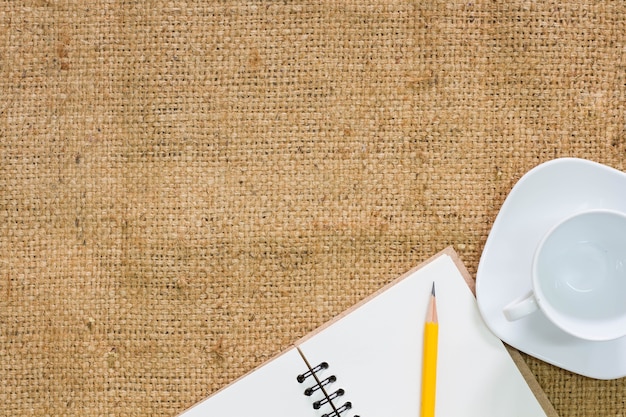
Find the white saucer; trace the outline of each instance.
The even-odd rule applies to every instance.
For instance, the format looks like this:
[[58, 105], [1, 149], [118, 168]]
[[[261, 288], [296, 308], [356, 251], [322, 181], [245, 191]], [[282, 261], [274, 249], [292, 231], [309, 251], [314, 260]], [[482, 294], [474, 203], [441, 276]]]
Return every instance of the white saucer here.
[[503, 307], [531, 291], [531, 264], [535, 248], [544, 234], [559, 220], [580, 211], [595, 208], [615, 209], [626, 212], [626, 174], [622, 172], [591, 161], [572, 158], [561, 158], [539, 165], [522, 177], [507, 197], [496, 219], [486, 242], [477, 272], [476, 283], [477, 302], [482, 315], [489, 328], [506, 343], [530, 355], [567, 370], [586, 376], [599, 379], [612, 379], [626, 376], [626, 337], [610, 341], [597, 342], [578, 339], [564, 332], [551, 323], [540, 311], [516, 321], [508, 321], [502, 313]]

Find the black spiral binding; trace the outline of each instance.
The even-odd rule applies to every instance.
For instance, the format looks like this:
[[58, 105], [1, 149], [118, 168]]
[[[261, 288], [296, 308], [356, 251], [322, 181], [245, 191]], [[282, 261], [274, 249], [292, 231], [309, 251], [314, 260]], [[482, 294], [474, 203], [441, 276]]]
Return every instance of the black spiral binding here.
[[[328, 362], [323, 362], [314, 367], [309, 367], [309, 370], [304, 373], [297, 376], [297, 382], [302, 383], [310, 377], [314, 378], [314, 384], [304, 390], [304, 395], [308, 396], [312, 396], [318, 391], [322, 392], [323, 398], [312, 403], [313, 409], [318, 410], [325, 406], [331, 409], [320, 417], [348, 417], [346, 413], [352, 408], [352, 403], [347, 401], [340, 405], [338, 405], [345, 393], [344, 389], [340, 388], [333, 391], [326, 388], [337, 381], [337, 378], [334, 374], [327, 377], [322, 376], [323, 371], [329, 368]], [[359, 417], [357, 414], [351, 417]]]

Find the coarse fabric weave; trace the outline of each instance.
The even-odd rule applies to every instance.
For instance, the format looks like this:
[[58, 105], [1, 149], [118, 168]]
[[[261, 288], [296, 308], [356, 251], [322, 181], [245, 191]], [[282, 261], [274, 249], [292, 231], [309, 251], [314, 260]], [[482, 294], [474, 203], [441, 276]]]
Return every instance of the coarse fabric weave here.
[[[445, 247], [452, 245], [473, 275], [497, 212], [514, 183], [533, 166], [556, 157], [576, 156], [626, 170], [626, 3], [619, 1], [542, 1], [258, 1], [2, 0], [0, 8], [0, 416], [173, 416], [287, 348], [291, 343]], [[626, 380], [600, 381], [578, 376], [527, 356], [525, 360], [562, 417], [626, 416]]]

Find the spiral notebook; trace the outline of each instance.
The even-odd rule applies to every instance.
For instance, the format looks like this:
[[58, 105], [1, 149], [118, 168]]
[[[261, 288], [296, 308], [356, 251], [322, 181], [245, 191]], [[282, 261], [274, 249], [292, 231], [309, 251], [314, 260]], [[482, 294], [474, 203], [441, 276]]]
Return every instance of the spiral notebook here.
[[436, 286], [439, 323], [439, 342], [436, 413], [438, 417], [487, 417], [516, 416], [531, 417], [558, 416], [517, 352], [508, 348], [488, 330], [479, 313], [473, 293], [473, 281], [452, 248], [447, 249], [405, 274], [330, 322], [295, 343], [292, 347], [183, 413], [179, 417], [219, 416], [224, 417], [254, 416], [259, 417], [418, 417], [423, 329], [427, 306], [433, 282]]

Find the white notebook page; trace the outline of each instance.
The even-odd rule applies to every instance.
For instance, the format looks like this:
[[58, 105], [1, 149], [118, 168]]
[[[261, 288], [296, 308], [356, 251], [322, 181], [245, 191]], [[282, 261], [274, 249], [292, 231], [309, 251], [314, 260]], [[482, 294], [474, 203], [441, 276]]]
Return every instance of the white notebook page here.
[[[428, 301], [433, 281], [436, 287], [439, 322], [439, 338], [436, 415], [440, 417], [500, 417], [504, 416], [545, 417], [545, 413], [502, 343], [488, 330], [479, 313], [475, 299], [462, 275], [449, 255], [443, 254], [311, 335], [297, 343], [312, 367], [326, 361], [330, 366], [318, 374], [321, 380], [333, 374], [338, 379], [325, 387], [329, 395], [341, 387], [345, 394], [333, 401], [337, 409], [347, 401], [353, 405], [351, 409], [341, 413], [341, 417], [418, 417], [423, 329]], [[306, 365], [294, 347], [181, 415], [185, 417], [215, 416], [226, 417], [320, 417], [333, 411], [326, 405], [315, 411], [312, 402], [323, 398], [319, 390], [309, 397], [303, 394], [304, 389], [313, 385], [313, 377], [302, 383], [296, 382], [296, 376], [306, 370]]]

